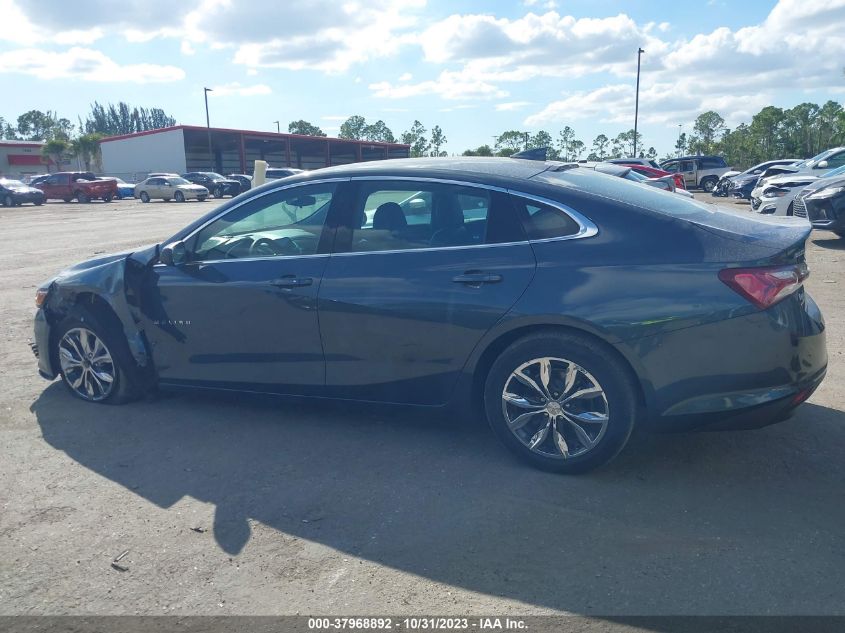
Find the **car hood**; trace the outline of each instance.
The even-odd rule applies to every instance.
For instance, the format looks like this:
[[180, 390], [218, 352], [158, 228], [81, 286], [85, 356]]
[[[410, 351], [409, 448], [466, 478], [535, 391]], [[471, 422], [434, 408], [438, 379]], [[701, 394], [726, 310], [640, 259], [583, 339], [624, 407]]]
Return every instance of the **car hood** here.
[[837, 176], [829, 178], [820, 178], [805, 187], [804, 191], [811, 193], [830, 187], [841, 186], [845, 186], [845, 177], [841, 176]]
[[755, 175], [745, 175], [743, 176], [736, 176], [731, 179], [734, 184], [739, 186], [747, 184], [751, 182], [754, 182], [758, 180], [759, 176]]
[[785, 186], [794, 183], [792, 186], [797, 186], [802, 183], [809, 183], [819, 179], [818, 176], [802, 173], [791, 173], [766, 179], [765, 186]]
[[240, 185], [240, 184], [237, 180], [227, 179], [221, 179], [212, 181], [216, 184], [225, 184]]
[[735, 170], [731, 170], [722, 174], [721, 178], [726, 179], [730, 179], [740, 174], [741, 172]]
[[13, 192], [18, 193], [24, 194], [39, 193], [43, 193], [41, 190], [33, 187], [24, 185], [25, 186], [5, 186], [5, 188]]

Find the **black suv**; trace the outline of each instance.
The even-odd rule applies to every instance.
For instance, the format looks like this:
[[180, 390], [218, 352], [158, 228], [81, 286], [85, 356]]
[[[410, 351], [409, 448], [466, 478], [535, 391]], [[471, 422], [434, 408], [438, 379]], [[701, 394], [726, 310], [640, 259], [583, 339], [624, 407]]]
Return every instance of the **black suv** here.
[[215, 172], [189, 172], [180, 175], [184, 178], [194, 184], [201, 185], [207, 188], [213, 197], [217, 198], [221, 198], [227, 195], [234, 196], [238, 195], [242, 190], [241, 183], [236, 180], [227, 178]]

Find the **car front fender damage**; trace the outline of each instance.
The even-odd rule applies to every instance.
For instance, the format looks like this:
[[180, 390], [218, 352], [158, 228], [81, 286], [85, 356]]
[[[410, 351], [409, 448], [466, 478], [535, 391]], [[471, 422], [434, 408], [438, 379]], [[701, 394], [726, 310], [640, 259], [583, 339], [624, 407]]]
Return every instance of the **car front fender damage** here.
[[148, 345], [139, 316], [140, 287], [148, 272], [149, 265], [154, 262], [157, 249], [153, 248], [134, 253], [108, 257], [85, 263], [62, 272], [50, 282], [46, 310], [48, 322], [55, 326], [74, 306], [83, 305], [85, 301], [102, 301], [113, 313], [120, 325], [132, 356], [140, 368], [150, 368], [151, 360]]

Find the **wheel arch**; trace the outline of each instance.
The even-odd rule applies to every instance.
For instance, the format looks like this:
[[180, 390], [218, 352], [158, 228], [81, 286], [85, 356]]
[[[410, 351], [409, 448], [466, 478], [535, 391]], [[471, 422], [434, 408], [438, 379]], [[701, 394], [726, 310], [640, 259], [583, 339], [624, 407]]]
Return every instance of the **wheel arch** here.
[[466, 367], [471, 377], [470, 394], [473, 404], [481, 401], [485, 381], [495, 359], [509, 346], [517, 340], [528, 335], [545, 332], [552, 333], [570, 333], [590, 340], [602, 347], [618, 360], [634, 385], [639, 407], [638, 417], [647, 418], [649, 411], [653, 411], [653, 390], [644, 369], [633, 354], [624, 345], [586, 323], [551, 319], [540, 321], [523, 321], [511, 323], [506, 327], [489, 334], [476, 348]]

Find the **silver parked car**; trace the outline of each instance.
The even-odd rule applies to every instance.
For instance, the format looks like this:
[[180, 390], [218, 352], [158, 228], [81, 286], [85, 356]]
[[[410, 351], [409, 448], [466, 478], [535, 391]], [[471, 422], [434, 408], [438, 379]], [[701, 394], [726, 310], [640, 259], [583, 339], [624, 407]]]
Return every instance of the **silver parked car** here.
[[753, 211], [763, 214], [782, 216], [788, 216], [793, 215], [793, 203], [800, 192], [810, 185], [814, 185], [819, 181], [825, 179], [839, 177], [845, 174], [845, 164], [839, 168], [825, 171], [819, 174], [805, 172], [784, 174], [765, 179], [765, 183], [756, 187], [752, 192], [751, 202]]
[[161, 199], [165, 201], [174, 200], [178, 202], [183, 202], [189, 199], [195, 199], [202, 202], [206, 200], [209, 194], [208, 189], [203, 186], [194, 184], [179, 176], [153, 176], [135, 186], [134, 198], [140, 198], [145, 204], [152, 199]]

